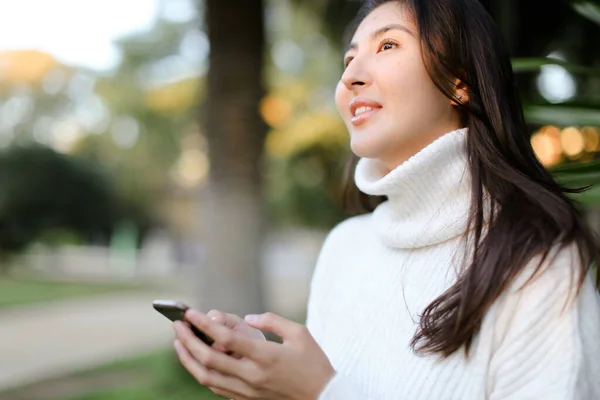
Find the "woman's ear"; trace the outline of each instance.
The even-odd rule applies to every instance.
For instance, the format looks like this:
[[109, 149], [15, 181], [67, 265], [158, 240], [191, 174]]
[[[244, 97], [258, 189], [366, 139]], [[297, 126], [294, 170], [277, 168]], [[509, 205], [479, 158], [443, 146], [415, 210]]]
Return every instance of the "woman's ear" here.
[[461, 81], [457, 79], [455, 82], [455, 86], [454, 95], [453, 99], [451, 101], [451, 105], [454, 106], [458, 106], [459, 104], [463, 104], [468, 103], [469, 99], [469, 94], [466, 85]]

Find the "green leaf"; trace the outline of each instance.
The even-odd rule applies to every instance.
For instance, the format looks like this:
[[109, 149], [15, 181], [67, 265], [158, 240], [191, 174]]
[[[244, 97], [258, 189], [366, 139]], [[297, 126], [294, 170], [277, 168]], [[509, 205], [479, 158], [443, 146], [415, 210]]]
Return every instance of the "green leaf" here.
[[600, 68], [594, 68], [582, 66], [551, 58], [543, 58], [513, 58], [512, 61], [513, 69], [515, 73], [530, 72], [534, 72], [539, 71], [542, 67], [550, 65], [558, 65], [573, 73], [585, 75], [600, 76]]
[[600, 25], [600, 5], [590, 1], [571, 1], [572, 5], [576, 12], [588, 19]]
[[531, 105], [524, 107], [525, 117], [529, 123], [544, 125], [551, 124], [562, 126], [576, 125], [581, 126], [587, 125], [600, 126], [600, 110], [592, 108], [586, 108], [571, 106], [553, 106]]
[[595, 205], [600, 204], [600, 185], [595, 185], [588, 190], [584, 192], [576, 194], [573, 194], [570, 196], [584, 206]]
[[573, 194], [570, 196], [585, 206], [600, 204], [600, 162], [594, 161], [587, 163], [573, 163], [565, 164], [550, 168], [549, 170], [560, 184], [569, 188], [575, 188], [590, 187], [582, 193]]
[[589, 173], [573, 174], [569, 175], [559, 174], [555, 174], [556, 179], [562, 184], [566, 186], [571, 188], [591, 186], [595, 185], [600, 184], [600, 172], [591, 172]]
[[600, 173], [600, 163], [599, 159], [594, 161], [583, 163], [577, 162], [562, 164], [549, 168], [549, 171], [554, 174], [578, 174], [585, 173], [596, 172]]

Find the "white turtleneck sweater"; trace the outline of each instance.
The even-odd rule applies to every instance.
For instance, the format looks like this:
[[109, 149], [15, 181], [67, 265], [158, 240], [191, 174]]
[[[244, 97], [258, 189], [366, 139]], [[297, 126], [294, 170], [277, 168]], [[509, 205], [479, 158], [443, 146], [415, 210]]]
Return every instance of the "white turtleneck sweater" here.
[[435, 356], [419, 356], [411, 349], [410, 342], [418, 326], [419, 315], [426, 306], [453, 284], [461, 267], [462, 235], [465, 230], [471, 190], [466, 158], [465, 142], [466, 130], [462, 129], [444, 135], [389, 173], [374, 159], [360, 159], [355, 176], [357, 186], [367, 194], [388, 196], [389, 201], [379, 205], [373, 213], [349, 219], [337, 226], [326, 239], [314, 273], [308, 306], [307, 327], [329, 358], [337, 372], [321, 394], [319, 400], [385, 400], [398, 399], [451, 400], [600, 399], [600, 298], [589, 276], [576, 300], [568, 302], [571, 292], [570, 277], [574, 262], [574, 248], [561, 251], [541, 276], [520, 291], [517, 287], [529, 276], [525, 273], [487, 312], [468, 359], [460, 351], [443, 360]]

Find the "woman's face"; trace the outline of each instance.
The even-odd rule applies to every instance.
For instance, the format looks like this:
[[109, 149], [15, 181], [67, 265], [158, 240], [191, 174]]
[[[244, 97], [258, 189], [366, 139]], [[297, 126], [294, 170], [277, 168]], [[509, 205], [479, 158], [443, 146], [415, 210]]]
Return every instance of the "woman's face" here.
[[396, 167], [446, 132], [460, 128], [460, 118], [451, 101], [438, 90], [427, 73], [423, 61], [417, 29], [412, 18], [402, 5], [397, 2], [389, 2], [372, 11], [359, 26], [344, 57], [345, 70], [336, 90], [336, 104], [349, 132], [352, 152], [361, 157], [381, 159], [391, 170]]

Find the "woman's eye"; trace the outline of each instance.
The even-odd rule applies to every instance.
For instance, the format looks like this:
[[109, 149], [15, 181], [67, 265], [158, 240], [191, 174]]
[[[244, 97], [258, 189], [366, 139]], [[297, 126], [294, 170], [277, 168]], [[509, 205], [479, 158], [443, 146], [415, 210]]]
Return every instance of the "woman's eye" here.
[[380, 51], [389, 50], [394, 48], [398, 45], [396, 43], [390, 42], [384, 42], [380, 47]]
[[343, 64], [345, 69], [346, 68], [347, 68], [351, 61], [352, 61], [353, 57], [348, 57], [346, 59], [345, 57]]

